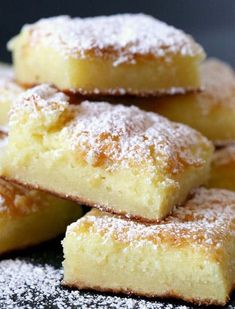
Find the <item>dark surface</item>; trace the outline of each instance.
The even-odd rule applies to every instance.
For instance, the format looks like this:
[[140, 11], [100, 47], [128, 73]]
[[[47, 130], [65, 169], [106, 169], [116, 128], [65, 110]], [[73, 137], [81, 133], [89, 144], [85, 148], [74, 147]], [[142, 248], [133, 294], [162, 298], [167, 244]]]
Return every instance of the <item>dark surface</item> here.
[[[60, 282], [62, 276], [61, 263], [63, 258], [62, 249], [60, 243], [60, 238], [35, 248], [9, 255], [1, 259], [0, 264], [1, 273], [0, 273], [0, 308], [68, 308], [81, 308], [85, 309], [106, 308], [130, 308], [153, 309], [157, 308], [164, 309], [164, 308], [171, 309], [176, 308], [181, 309], [204, 308], [206, 307], [193, 306], [184, 302], [171, 300], [163, 301], [158, 299], [154, 300], [150, 300], [138, 298], [134, 298], [123, 296], [115, 296], [110, 294], [87, 292], [82, 292], [71, 290], [61, 287]], [[51, 285], [50, 292], [43, 295], [39, 284], [32, 279], [30, 273], [25, 280], [21, 278], [18, 284], [21, 289], [20, 293], [11, 293], [11, 295], [6, 298], [5, 293], [1, 289], [4, 285], [4, 277], [6, 281], [6, 287], [14, 286], [9, 279], [9, 271], [7, 267], [2, 267], [2, 263], [10, 261], [11, 265], [20, 261], [35, 265], [32, 267], [38, 267], [41, 272], [45, 271], [46, 267], [51, 266], [55, 271], [54, 275], [50, 276], [50, 280], [45, 279], [45, 285]], [[232, 301], [226, 306], [222, 308], [230, 309], [235, 308], [235, 294]], [[16, 275], [21, 276], [20, 272], [23, 270], [19, 267]], [[209, 306], [210, 309], [217, 308], [214, 306]], [[26, 283], [27, 283], [27, 289], [25, 289]], [[48, 275], [46, 271], [44, 275]], [[28, 278], [30, 278], [29, 282], [27, 282]], [[42, 278], [43, 276], [39, 273]], [[53, 279], [55, 276], [56, 280]]]
[[5, 48], [6, 43], [10, 38], [18, 33], [23, 24], [33, 22], [43, 17], [67, 14], [74, 16], [90, 16], [128, 12], [138, 13], [143, 12], [150, 14], [190, 33], [203, 45], [209, 56], [215, 56], [225, 60], [235, 66], [235, 0], [196, 0], [179, 0], [175, 1], [171, 0], [122, 0], [116, 1], [104, 0], [70, 1], [72, 0], [62, 1], [54, 1], [42, 0], [38, 1], [26, 0], [11, 0], [9, 1], [0, 1], [0, 60], [9, 61], [10, 55]]

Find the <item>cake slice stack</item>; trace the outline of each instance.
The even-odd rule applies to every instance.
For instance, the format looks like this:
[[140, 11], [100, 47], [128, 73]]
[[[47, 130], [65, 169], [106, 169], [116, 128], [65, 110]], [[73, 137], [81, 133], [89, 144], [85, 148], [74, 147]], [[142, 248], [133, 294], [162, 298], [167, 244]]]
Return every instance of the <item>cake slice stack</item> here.
[[[202, 48], [188, 35], [153, 18], [142, 14], [132, 15], [125, 14], [107, 17], [81, 18], [60, 17], [44, 19], [32, 25], [25, 26], [19, 35], [10, 42], [9, 46], [13, 53], [16, 80], [23, 87], [38, 85], [17, 96], [12, 105], [9, 118], [9, 139], [0, 160], [0, 174], [3, 179], [15, 182], [96, 208], [68, 228], [64, 243], [64, 284], [80, 288], [148, 296], [175, 297], [202, 304], [225, 304], [234, 286], [235, 271], [234, 267], [235, 251], [234, 243], [235, 193], [226, 190], [197, 188], [206, 184], [210, 176], [210, 166], [213, 154], [213, 145], [205, 136], [186, 125], [173, 122], [155, 113], [158, 107], [167, 105], [169, 100], [176, 100], [177, 108], [187, 97], [195, 99], [192, 105], [207, 92], [198, 93], [204, 89], [200, 79], [200, 63], [205, 56]], [[137, 106], [154, 111], [146, 112]], [[181, 113], [191, 113], [186, 108]]]

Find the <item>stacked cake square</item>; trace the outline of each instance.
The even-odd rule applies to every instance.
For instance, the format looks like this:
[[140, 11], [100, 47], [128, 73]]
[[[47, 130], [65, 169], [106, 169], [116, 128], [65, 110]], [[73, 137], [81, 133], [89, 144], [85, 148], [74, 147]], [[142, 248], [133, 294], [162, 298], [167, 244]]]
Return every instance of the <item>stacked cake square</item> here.
[[[204, 60], [205, 54], [201, 46], [183, 32], [144, 14], [124, 14], [105, 17], [83, 18], [57, 17], [40, 20], [34, 24], [24, 26], [20, 34], [10, 41], [9, 48], [13, 52], [14, 72], [12, 76], [1, 76], [5, 84], [4, 91], [0, 90], [0, 109], [9, 111], [9, 115], [2, 118], [0, 124], [6, 128], [0, 159], [0, 174], [3, 182], [39, 196], [38, 202], [43, 204], [48, 199], [64, 198], [64, 205], [72, 216], [80, 216], [80, 204], [94, 208], [82, 218], [68, 227], [63, 243], [64, 253], [64, 285], [79, 288], [152, 297], [174, 297], [201, 304], [226, 304], [235, 284], [235, 192], [229, 191], [235, 188], [232, 178], [229, 186], [219, 170], [217, 162], [224, 148], [214, 153], [213, 141], [216, 146], [232, 148], [230, 144], [233, 139], [234, 86], [235, 82], [234, 73], [230, 67], [216, 60]], [[61, 219], [60, 206], [53, 203], [49, 207], [56, 223], [48, 226], [53, 229]], [[230, 165], [223, 167], [229, 173]], [[45, 214], [46, 221], [52, 214]]]

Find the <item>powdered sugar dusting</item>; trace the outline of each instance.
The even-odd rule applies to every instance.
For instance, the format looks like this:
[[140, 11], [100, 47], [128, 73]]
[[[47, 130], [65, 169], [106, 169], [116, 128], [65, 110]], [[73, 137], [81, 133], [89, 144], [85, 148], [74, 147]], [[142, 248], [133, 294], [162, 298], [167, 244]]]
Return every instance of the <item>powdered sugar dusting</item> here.
[[45, 265], [37, 264], [32, 260], [10, 259], [0, 261], [0, 307], [11, 309], [20, 308], [25, 309], [36, 308], [40, 309], [47, 308], [70, 309], [74, 308], [93, 309], [101, 308], [126, 309], [188, 309], [192, 307], [184, 305], [174, 305], [156, 301], [148, 301], [148, 300], [125, 297], [112, 296], [95, 293], [83, 292], [73, 290], [69, 290], [61, 287], [60, 283], [62, 279], [62, 270], [46, 264]]
[[54, 88], [46, 84], [44, 84], [28, 90], [20, 95], [16, 101], [14, 107], [13, 111], [19, 111], [21, 108], [21, 103], [27, 112], [28, 111], [31, 113], [30, 118], [36, 118], [42, 113], [47, 113], [48, 115], [60, 113], [60, 112], [65, 110], [68, 105], [68, 97], [61, 92], [59, 92]]
[[127, 107], [120, 105], [113, 105], [103, 102], [98, 103], [85, 101], [78, 106], [75, 113], [75, 117], [66, 128], [62, 130], [63, 137], [70, 136], [72, 149], [80, 149], [85, 155], [87, 162], [93, 165], [98, 165], [105, 161], [110, 166], [114, 168], [116, 164], [126, 167], [138, 164], [148, 164], [155, 169], [157, 165], [173, 173], [177, 173], [186, 165], [193, 166], [200, 166], [205, 163], [201, 158], [201, 148], [195, 149], [195, 145], [203, 144], [205, 148], [209, 147], [209, 142], [196, 132], [185, 126], [179, 124], [173, 123], [162, 117], [152, 113], [147, 113], [133, 106]]
[[150, 55], [153, 57], [167, 57], [167, 61], [171, 61], [172, 54], [180, 54], [183, 56], [194, 56], [202, 53], [202, 48], [192, 40], [192, 38], [181, 31], [149, 16], [142, 14], [121, 14], [119, 15], [94, 17], [92, 18], [71, 18], [68, 16], [62, 16], [44, 19], [34, 24], [25, 26], [23, 30], [28, 32], [30, 39], [30, 44], [35, 45], [38, 43], [42, 43], [49, 47], [55, 48], [66, 57], [71, 56], [77, 58], [85, 58], [92, 54], [98, 57], [106, 56], [107, 57], [112, 57], [114, 66], [118, 66], [122, 63], [134, 63], [137, 55]]
[[235, 193], [226, 190], [206, 189], [202, 188], [195, 191], [195, 196], [191, 199], [183, 206], [176, 209], [173, 214], [158, 224], [144, 224], [108, 214], [93, 210], [87, 215], [73, 224], [68, 228], [67, 233], [74, 233], [78, 237], [82, 237], [82, 233], [77, 235], [76, 230], [85, 225], [92, 233], [102, 233], [104, 239], [114, 238], [119, 240], [132, 246], [140, 246], [150, 242], [158, 246], [162, 246], [169, 245], [178, 247], [187, 243], [198, 248], [203, 248], [210, 251], [210, 247], [214, 251], [221, 248], [229, 235], [235, 238]]
[[15, 100], [11, 110], [10, 111], [9, 126], [17, 122], [19, 116], [26, 112], [30, 115], [29, 119], [34, 122], [36, 118], [41, 118], [44, 122], [44, 126], [48, 126], [57, 121], [58, 117], [68, 108], [68, 97], [63, 93], [58, 91], [54, 88], [46, 84], [44, 84], [28, 90], [24, 92]]
[[20, 118], [19, 116], [26, 113], [34, 126], [42, 121], [44, 127], [52, 124], [61, 128], [61, 118], [63, 118], [63, 128], [57, 131], [57, 135], [53, 135], [53, 139], [57, 138], [63, 142], [60, 147], [64, 147], [68, 150], [81, 153], [89, 164], [94, 165], [103, 165], [110, 169], [114, 169], [120, 167], [126, 168], [130, 166], [142, 164], [155, 172], [157, 166], [171, 173], [175, 174], [179, 172], [186, 166], [194, 166], [199, 167], [205, 164], [202, 153], [211, 151], [212, 147], [211, 143], [199, 133], [184, 125], [171, 122], [165, 118], [153, 113], [147, 113], [134, 106], [128, 107], [121, 105], [114, 105], [104, 102], [93, 102], [85, 101], [78, 105], [70, 105], [68, 99], [64, 94], [59, 92], [54, 88], [47, 85], [41, 85], [27, 91], [21, 95], [11, 111], [10, 125], [14, 125]]

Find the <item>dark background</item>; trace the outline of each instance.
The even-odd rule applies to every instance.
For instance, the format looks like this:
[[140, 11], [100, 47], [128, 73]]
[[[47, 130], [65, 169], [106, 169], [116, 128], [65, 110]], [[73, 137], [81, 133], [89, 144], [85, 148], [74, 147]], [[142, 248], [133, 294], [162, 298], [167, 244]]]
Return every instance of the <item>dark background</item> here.
[[100, 0], [73, 1], [27, 0], [10, 0], [6, 1], [0, 0], [0, 61], [10, 61], [10, 55], [6, 50], [6, 42], [13, 36], [18, 33], [23, 24], [34, 22], [40, 18], [45, 17], [66, 14], [73, 16], [86, 16], [105, 15], [126, 12], [144, 12], [152, 15], [192, 34], [204, 47], [208, 55], [218, 57], [229, 62], [235, 67], [235, 0], [132, 0]]

